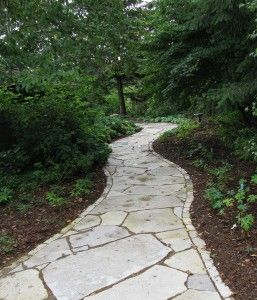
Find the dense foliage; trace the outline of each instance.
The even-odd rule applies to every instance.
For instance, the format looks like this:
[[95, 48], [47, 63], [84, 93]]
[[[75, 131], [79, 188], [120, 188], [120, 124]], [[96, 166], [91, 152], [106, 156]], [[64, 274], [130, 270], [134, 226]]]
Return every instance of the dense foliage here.
[[[89, 178], [84, 179], [95, 167], [104, 165], [110, 152], [108, 144], [113, 139], [136, 132], [138, 128], [131, 122], [112, 114], [118, 113], [141, 117], [146, 121], [180, 123], [180, 128], [165, 135], [175, 134], [180, 139], [188, 138], [199, 129], [199, 123], [188, 121], [182, 114], [190, 117], [195, 113], [202, 113], [223, 142], [240, 160], [257, 161], [257, 22], [257, 0], [160, 0], [144, 2], [139, 0], [68, 1], [6, 0], [0, 2], [0, 204], [10, 203], [13, 198], [26, 197], [26, 193], [43, 185], [57, 185], [71, 179], [76, 181], [72, 195], [78, 195], [90, 189]], [[64, 201], [55, 187], [44, 194], [48, 202], [58, 206]], [[196, 150], [206, 155], [200, 145]]]
[[[136, 132], [138, 128], [132, 123], [119, 117], [107, 115], [120, 112], [125, 113], [123, 82], [134, 74], [136, 69], [136, 56], [131, 54], [137, 49], [137, 41], [140, 35], [137, 24], [141, 9], [136, 9], [137, 1], [83, 1], [25, 1], [1, 1], [0, 20], [0, 142], [0, 203], [6, 203], [20, 195], [35, 190], [38, 186], [48, 184], [59, 184], [68, 179], [88, 177], [95, 167], [104, 165], [110, 152], [108, 143], [115, 138]], [[55, 191], [46, 195], [51, 203], [62, 202]]]
[[152, 112], [159, 107], [159, 102], [163, 103], [160, 109], [163, 109], [162, 113], [188, 109], [199, 110], [210, 114], [212, 107], [216, 113], [227, 111], [239, 111], [246, 122], [251, 123], [253, 106], [255, 99], [257, 87], [256, 78], [256, 59], [255, 50], [257, 46], [254, 31], [256, 27], [256, 13], [247, 5], [246, 1], [236, 0], [215, 1], [211, 0], [184, 1], [172, 0], [158, 0], [152, 16], [152, 25], [155, 29], [154, 33], [149, 36], [147, 47], [149, 56], [146, 60], [146, 82], [152, 101]]

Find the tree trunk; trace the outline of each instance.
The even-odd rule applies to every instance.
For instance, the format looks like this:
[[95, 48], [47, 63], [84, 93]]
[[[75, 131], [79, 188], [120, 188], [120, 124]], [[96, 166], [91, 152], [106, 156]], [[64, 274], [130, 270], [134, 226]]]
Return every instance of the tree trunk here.
[[122, 77], [120, 75], [116, 75], [117, 84], [118, 94], [120, 105], [120, 113], [121, 115], [125, 115], [127, 114], [126, 111], [125, 99], [123, 90], [123, 86]]

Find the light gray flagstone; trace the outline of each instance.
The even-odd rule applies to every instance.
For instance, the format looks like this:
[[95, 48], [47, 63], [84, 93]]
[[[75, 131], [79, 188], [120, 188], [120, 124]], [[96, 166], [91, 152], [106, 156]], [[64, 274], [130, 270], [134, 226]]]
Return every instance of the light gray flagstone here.
[[221, 299], [218, 293], [216, 292], [201, 291], [193, 290], [189, 289], [189, 290], [182, 294], [174, 298], [174, 300], [221, 300]]
[[39, 272], [35, 270], [24, 270], [26, 271], [19, 272], [8, 276], [4, 278], [0, 279], [0, 299], [5, 300], [36, 300], [34, 299], [41, 300], [46, 299], [48, 296], [47, 292], [44, 287], [43, 284], [39, 278]]
[[185, 251], [174, 254], [173, 256], [165, 261], [165, 264], [171, 267], [187, 272], [194, 274], [206, 274], [206, 271], [201, 259], [198, 253], [195, 249], [191, 249]]
[[123, 238], [129, 235], [129, 234], [126, 229], [120, 227], [114, 226], [97, 226], [92, 229], [79, 234], [74, 235], [70, 236], [70, 242], [72, 246], [73, 247], [77, 247], [88, 246], [92, 247], [107, 243], [113, 241]]
[[139, 235], [126, 238], [109, 244], [102, 247], [82, 252], [76, 254], [54, 262], [48, 266], [42, 271], [47, 284], [53, 292], [57, 299], [69, 299], [76, 300], [81, 298], [106, 286], [110, 285], [147, 267], [153, 265], [164, 258], [170, 251], [167, 247], [165, 247], [151, 235]]
[[23, 264], [27, 267], [31, 267], [54, 261], [59, 258], [65, 256], [69, 255], [73, 252], [71, 252], [68, 244], [66, 239], [64, 238], [62, 239], [56, 240], [47, 245], [36, 253]]
[[158, 209], [154, 210], [147, 210], [135, 212], [130, 213], [124, 222], [124, 226], [133, 232], [137, 233], [152, 232], [159, 232], [176, 229], [183, 228], [183, 224], [179, 218], [173, 213], [172, 209]]
[[90, 296], [85, 298], [84, 300], [121, 300], [160, 300], [167, 299], [183, 292], [186, 290], [185, 282], [187, 278], [186, 274], [179, 271], [162, 266], [154, 266], [154, 267], [137, 276], [131, 278], [118, 284], [107, 290], [94, 296]]

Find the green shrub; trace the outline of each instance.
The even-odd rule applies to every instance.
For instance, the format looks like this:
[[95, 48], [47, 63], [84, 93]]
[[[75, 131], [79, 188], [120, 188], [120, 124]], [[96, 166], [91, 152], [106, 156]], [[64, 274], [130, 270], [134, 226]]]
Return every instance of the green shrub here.
[[231, 166], [228, 164], [223, 165], [225, 166], [215, 168], [211, 168], [209, 169], [209, 173], [216, 177], [215, 178], [219, 187], [222, 188], [224, 188], [226, 184], [227, 183], [229, 178], [229, 174], [231, 170]]
[[223, 206], [222, 199], [224, 198], [223, 194], [220, 190], [220, 189], [215, 186], [211, 185], [205, 190], [205, 192], [204, 196], [207, 200], [211, 201], [211, 204], [214, 209], [221, 209]]
[[143, 120], [146, 122], [160, 123], [158, 122], [169, 123], [180, 124], [188, 120], [188, 119], [183, 116], [183, 115], [178, 114], [176, 115], [163, 116], [155, 117], [143, 117]]
[[256, 184], [257, 186], [257, 174], [253, 174], [255, 175], [252, 175], [251, 179], [251, 183]]
[[119, 116], [114, 115], [112, 116], [104, 116], [100, 118], [99, 122], [100, 126], [104, 129], [105, 137], [109, 142], [113, 139], [127, 135], [133, 134], [139, 131], [141, 127], [139, 127], [132, 122], [123, 118]]
[[215, 123], [217, 126], [219, 135], [223, 141], [227, 146], [231, 147], [238, 136], [238, 130], [242, 129], [243, 124], [241, 120], [241, 116], [239, 112], [227, 112], [229, 113], [219, 114], [215, 119]]
[[240, 213], [237, 217], [237, 221], [240, 226], [244, 231], [248, 231], [253, 227], [255, 219], [253, 215], [252, 214], [248, 214], [241, 216]]
[[191, 120], [187, 119], [183, 119], [179, 124], [178, 127], [174, 128], [163, 133], [159, 138], [159, 140], [163, 141], [167, 138], [172, 137], [170, 136], [176, 135], [176, 137], [180, 139], [184, 139], [188, 137], [200, 127], [200, 125], [198, 122]]
[[167, 131], [160, 135], [161, 136], [157, 139], [160, 141], [164, 141], [168, 138], [174, 136], [176, 134], [177, 128], [173, 128], [173, 129]]
[[82, 197], [88, 194], [89, 193], [92, 186], [92, 183], [90, 179], [86, 178], [82, 179], [78, 179], [74, 185], [72, 190], [71, 195], [77, 197]]
[[0, 188], [0, 204], [6, 204], [12, 200], [13, 196], [13, 191], [10, 189], [6, 187], [2, 187], [4, 188]]
[[60, 206], [66, 203], [66, 200], [62, 197], [61, 197], [54, 192], [52, 191], [51, 191], [46, 194], [46, 198], [49, 204], [53, 206]]
[[176, 136], [181, 139], [187, 138], [188, 137], [201, 126], [200, 125], [198, 122], [191, 120], [185, 120], [187, 121], [183, 121], [179, 126], [176, 132]]
[[[132, 122], [118, 116], [106, 116], [98, 109], [93, 109], [87, 100], [83, 88], [76, 89], [69, 84], [54, 83], [43, 86], [41, 92], [28, 91], [23, 94], [12, 93], [5, 88], [0, 88], [0, 186], [7, 188], [0, 192], [0, 203], [6, 203], [12, 200], [11, 190], [21, 193], [30, 193], [36, 190], [40, 185], [48, 185], [59, 184], [63, 181], [91, 173], [96, 165], [101, 166], [105, 164], [111, 151], [108, 144], [112, 139], [137, 132], [141, 129]], [[60, 201], [50, 193], [47, 198], [53, 203]], [[82, 189], [84, 184], [80, 183]]]
[[213, 155], [214, 157], [213, 151], [201, 143], [197, 143], [195, 146], [196, 143], [193, 142], [192, 145], [189, 150], [189, 157], [192, 158], [196, 157], [200, 159], [200, 160], [209, 161], [213, 160]]
[[119, 112], [119, 101], [117, 91], [116, 89], [112, 89], [109, 94], [105, 97], [105, 102], [102, 106], [103, 111], [108, 115], [110, 114], [114, 114]]
[[16, 209], [21, 213], [25, 213], [29, 210], [30, 210], [32, 206], [29, 204], [25, 204], [21, 203], [16, 205]]
[[5, 254], [10, 252], [14, 249], [13, 248], [15, 241], [11, 236], [3, 232], [1, 233], [0, 234], [0, 253]]
[[235, 146], [235, 153], [238, 157], [242, 159], [252, 161], [250, 160], [257, 162], [257, 134], [255, 129], [251, 129], [247, 128], [247, 129], [240, 130], [237, 134], [237, 137], [234, 144]]
[[245, 231], [249, 231], [253, 226], [255, 221], [255, 217], [249, 212], [251, 206], [257, 202], [257, 194], [251, 194], [250, 188], [246, 186], [247, 181], [242, 179], [239, 183], [240, 186], [236, 193], [227, 192], [227, 193], [223, 192], [218, 188], [214, 185], [209, 186], [205, 191], [205, 198], [211, 201], [212, 207], [218, 210], [221, 214], [225, 213], [228, 208], [234, 207], [236, 214], [236, 221], [239, 226]]
[[54, 88], [47, 90], [41, 98], [33, 97], [18, 104], [14, 94], [12, 100], [6, 103], [1, 100], [0, 111], [0, 115], [5, 115], [8, 120], [8, 124], [12, 137], [12, 142], [9, 146], [9, 149], [1, 149], [1, 163], [0, 167], [9, 170], [14, 167], [16, 171], [29, 169], [34, 165], [41, 165], [49, 170], [53, 170], [62, 178], [66, 178], [75, 174], [89, 172], [92, 167], [95, 163], [101, 164], [105, 163], [110, 152], [102, 133], [103, 129], [97, 124], [98, 113], [88, 107], [87, 103], [78, 99], [76, 93], [71, 93], [68, 88], [64, 89]]

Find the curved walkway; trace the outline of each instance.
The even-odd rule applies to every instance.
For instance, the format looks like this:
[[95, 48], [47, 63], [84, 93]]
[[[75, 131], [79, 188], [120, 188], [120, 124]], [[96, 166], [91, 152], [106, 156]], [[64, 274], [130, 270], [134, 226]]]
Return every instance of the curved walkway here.
[[137, 134], [112, 143], [113, 152], [106, 168], [108, 179], [107, 187], [102, 197], [84, 212], [75, 221], [52, 238], [39, 246], [9, 268], [2, 270], [0, 281], [0, 299], [27, 300], [53, 299], [72, 300], [80, 299], [91, 300], [157, 300], [171, 299], [180, 300], [217, 300], [229, 297], [231, 292], [222, 282], [217, 271], [213, 265], [208, 252], [204, 248], [204, 243], [198, 236], [190, 221], [189, 210], [192, 199], [192, 185], [188, 176], [183, 170], [154, 153], [151, 148], [151, 142], [163, 132], [173, 127], [169, 124], [148, 124]]

